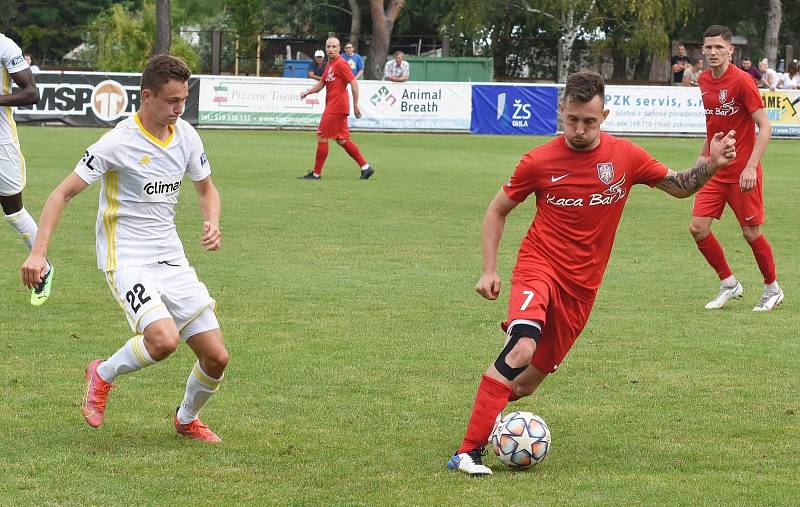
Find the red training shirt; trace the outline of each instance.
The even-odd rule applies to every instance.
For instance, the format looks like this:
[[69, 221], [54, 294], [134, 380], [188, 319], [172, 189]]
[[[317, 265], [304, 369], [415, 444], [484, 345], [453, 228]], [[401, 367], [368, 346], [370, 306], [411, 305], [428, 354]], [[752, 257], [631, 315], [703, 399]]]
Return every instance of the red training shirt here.
[[327, 64], [323, 72], [323, 78], [325, 82], [326, 92], [326, 101], [324, 114], [350, 114], [349, 96], [347, 86], [351, 80], [355, 79], [348, 63], [343, 58], [338, 57]]
[[666, 176], [668, 168], [656, 160], [642, 148], [626, 140], [601, 132], [600, 144], [590, 151], [577, 151], [568, 146], [563, 135], [526, 153], [521, 160], [509, 181], [503, 186], [506, 196], [519, 203], [535, 192], [537, 210], [530, 228], [520, 247], [513, 275], [524, 277], [526, 272], [545, 270], [556, 274], [569, 294], [584, 300], [592, 300], [601, 283], [610, 255], [619, 221], [632, 185], [642, 183], [654, 186]]
[[[736, 158], [713, 176], [715, 180], [726, 183], [737, 182], [753, 151], [756, 137], [756, 126], [751, 114], [756, 111], [765, 107], [755, 81], [750, 74], [729, 63], [726, 73], [719, 78], [714, 78], [710, 69], [702, 72], [698, 80], [706, 116], [707, 134], [707, 141], [710, 142], [716, 132], [726, 133], [733, 128], [736, 132]], [[756, 170], [759, 178], [761, 177], [762, 169], [760, 161]]]

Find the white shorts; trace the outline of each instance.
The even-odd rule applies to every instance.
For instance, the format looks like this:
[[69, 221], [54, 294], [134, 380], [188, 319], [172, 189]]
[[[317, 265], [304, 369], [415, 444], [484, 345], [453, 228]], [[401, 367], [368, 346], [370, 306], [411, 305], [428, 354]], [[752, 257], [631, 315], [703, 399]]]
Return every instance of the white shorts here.
[[220, 328], [214, 312], [217, 303], [209, 294], [206, 286], [198, 279], [194, 269], [188, 263], [186, 258], [174, 261], [162, 262], [141, 267], [125, 267], [105, 273], [108, 284], [115, 298], [122, 308], [133, 332], [137, 334], [142, 334], [147, 325], [157, 320], [168, 318], [173, 319], [184, 341], [198, 333]]
[[9, 196], [19, 194], [24, 189], [26, 182], [26, 164], [20, 148], [17, 143], [7, 143], [5, 144], [0, 144], [0, 195], [5, 196]]

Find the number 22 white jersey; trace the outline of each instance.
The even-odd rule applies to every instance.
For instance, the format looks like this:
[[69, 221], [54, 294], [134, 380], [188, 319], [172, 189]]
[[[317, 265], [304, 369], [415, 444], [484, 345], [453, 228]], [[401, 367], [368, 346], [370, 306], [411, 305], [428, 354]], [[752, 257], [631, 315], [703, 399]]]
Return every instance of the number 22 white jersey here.
[[174, 223], [175, 209], [184, 175], [187, 171], [191, 181], [201, 181], [210, 175], [211, 171], [200, 137], [192, 126], [180, 118], [173, 127], [171, 136], [163, 142], [146, 131], [136, 114], [125, 119], [86, 150], [85, 155], [76, 166], [75, 173], [88, 184], [101, 180], [96, 230], [96, 247], [98, 267], [104, 271], [114, 271], [122, 267], [141, 266], [182, 258], [185, 254]]

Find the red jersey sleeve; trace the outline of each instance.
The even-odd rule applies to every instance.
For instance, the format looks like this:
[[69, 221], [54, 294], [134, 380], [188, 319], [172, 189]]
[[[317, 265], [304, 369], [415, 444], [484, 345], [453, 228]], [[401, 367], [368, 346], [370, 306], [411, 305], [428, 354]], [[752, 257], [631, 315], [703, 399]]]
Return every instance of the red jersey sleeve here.
[[518, 164], [514, 172], [508, 182], [503, 185], [503, 190], [509, 198], [517, 202], [523, 202], [535, 189], [535, 169], [534, 158], [531, 152], [525, 154]]
[[751, 114], [756, 111], [765, 107], [760, 93], [755, 80], [748, 78], [744, 79], [740, 79], [740, 97], [745, 106], [746, 110]]
[[629, 153], [629, 162], [633, 172], [633, 184], [644, 184], [653, 187], [666, 177], [669, 168], [657, 160], [644, 149], [636, 144], [631, 143]]

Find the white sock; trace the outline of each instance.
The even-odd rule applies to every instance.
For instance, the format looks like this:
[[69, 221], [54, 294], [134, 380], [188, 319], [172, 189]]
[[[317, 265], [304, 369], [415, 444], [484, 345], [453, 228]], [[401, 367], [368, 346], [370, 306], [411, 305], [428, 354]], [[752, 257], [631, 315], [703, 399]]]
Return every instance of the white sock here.
[[371, 166], [368, 163], [366, 164], [362, 166], [361, 167], [362, 172], [364, 170], [365, 170]]
[[769, 284], [766, 284], [765, 287], [772, 292], [776, 292], [780, 290], [777, 280], [776, 280]]
[[154, 364], [157, 362], [149, 354], [144, 344], [144, 336], [138, 335], [129, 340], [116, 352], [107, 360], [102, 363], [97, 370], [102, 379], [109, 383], [113, 383], [118, 376], [137, 371]]
[[224, 375], [218, 379], [214, 379], [203, 371], [198, 360], [195, 364], [187, 380], [185, 395], [177, 414], [177, 418], [181, 424], [187, 424], [198, 418], [200, 411], [213, 394], [217, 391]]
[[734, 275], [732, 275], [720, 281], [722, 282], [720, 283], [725, 287], [731, 288], [736, 286], [738, 282]]
[[11, 215], [4, 215], [9, 224], [17, 230], [23, 243], [25, 243], [29, 250], [31, 249], [35, 240], [38, 230], [37, 224], [24, 207], [21, 210]]

